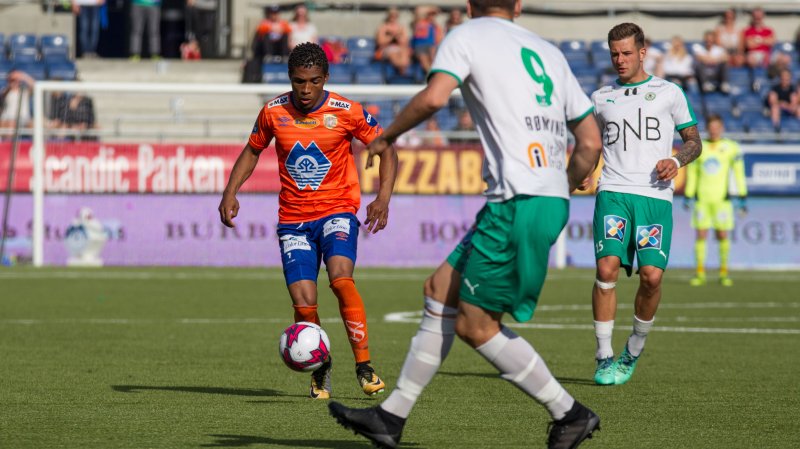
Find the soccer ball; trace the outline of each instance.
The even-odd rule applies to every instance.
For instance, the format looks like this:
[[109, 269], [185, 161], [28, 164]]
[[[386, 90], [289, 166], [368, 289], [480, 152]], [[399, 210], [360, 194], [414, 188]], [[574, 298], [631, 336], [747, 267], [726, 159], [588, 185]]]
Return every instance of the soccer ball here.
[[280, 337], [279, 352], [284, 363], [291, 369], [297, 371], [312, 371], [320, 367], [329, 356], [330, 341], [325, 331], [315, 323], [309, 322], [297, 322], [285, 329]]

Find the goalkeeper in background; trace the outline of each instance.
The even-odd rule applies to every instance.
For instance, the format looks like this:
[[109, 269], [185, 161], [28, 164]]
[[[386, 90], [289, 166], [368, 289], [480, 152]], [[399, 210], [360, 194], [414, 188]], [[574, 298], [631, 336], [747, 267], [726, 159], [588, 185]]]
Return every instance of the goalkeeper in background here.
[[692, 226], [696, 231], [695, 253], [696, 265], [696, 276], [689, 281], [692, 286], [700, 286], [706, 283], [705, 265], [708, 230], [713, 227], [719, 246], [719, 283], [724, 286], [732, 286], [733, 283], [728, 274], [728, 258], [730, 250], [729, 232], [734, 228], [734, 206], [731, 201], [729, 191], [731, 171], [733, 173], [737, 191], [736, 207], [743, 216], [747, 212], [745, 199], [747, 194], [743, 159], [738, 143], [723, 137], [724, 125], [722, 118], [718, 115], [711, 115], [707, 121], [709, 139], [703, 142], [703, 151], [696, 163], [687, 165], [684, 208], [689, 209], [693, 206]]

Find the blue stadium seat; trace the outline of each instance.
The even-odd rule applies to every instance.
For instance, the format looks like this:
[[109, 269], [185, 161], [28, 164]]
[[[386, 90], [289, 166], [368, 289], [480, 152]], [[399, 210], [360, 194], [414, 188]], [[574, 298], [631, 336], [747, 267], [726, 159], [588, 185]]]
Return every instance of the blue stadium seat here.
[[347, 43], [348, 53], [352, 63], [355, 65], [368, 65], [373, 59], [375, 48], [375, 43], [374, 38], [362, 36], [358, 36], [356, 37], [351, 37], [347, 39]]
[[9, 49], [12, 53], [16, 50], [22, 48], [31, 48], [36, 49], [37, 38], [35, 34], [27, 33], [17, 33], [9, 35], [8, 44]]
[[579, 40], [563, 40], [559, 45], [559, 47], [564, 53], [576, 51], [581, 51], [585, 53], [587, 50], [587, 46], [585, 41]]
[[742, 115], [753, 112], [761, 114], [764, 108], [764, 99], [758, 95], [753, 93], [748, 93], [735, 98], [736, 108], [740, 116]]
[[46, 34], [41, 36], [39, 43], [40, 49], [51, 48], [63, 48], [68, 49], [69, 47], [67, 37], [64, 35], [57, 34], [57, 35], [50, 34]]
[[612, 68], [612, 63], [608, 49], [604, 49], [600, 50], [591, 50], [591, 59], [593, 64], [596, 69], [601, 70], [606, 70]]
[[715, 113], [720, 115], [727, 114], [731, 114], [733, 109], [733, 101], [730, 95], [716, 93], [709, 93], [703, 97], [706, 114], [710, 114]]
[[384, 77], [383, 68], [381, 63], [373, 63], [375, 64], [365, 65], [357, 68], [355, 72], [355, 80], [356, 84], [384, 84]]
[[579, 67], [586, 67], [590, 66], [589, 54], [587, 50], [583, 49], [579, 50], [572, 50], [564, 51], [563, 53], [568, 62], [570, 66], [574, 70]]
[[780, 131], [782, 133], [800, 133], [800, 120], [796, 118], [792, 117], [784, 117], [781, 122]]
[[77, 77], [77, 70], [75, 64], [71, 61], [59, 61], [61, 62], [47, 63], [46, 62], [47, 68], [48, 79], [71, 80], [75, 80]]
[[15, 71], [16, 70], [22, 71], [26, 73], [36, 80], [46, 80], [46, 68], [44, 63], [40, 62], [23, 63], [19, 63], [15, 62], [13, 67]]
[[752, 88], [752, 82], [749, 69], [744, 67], [732, 67], [727, 69], [727, 78], [731, 88], [731, 93], [735, 95], [742, 94], [746, 92], [750, 92]]
[[743, 117], [743, 122], [749, 133], [774, 133], [775, 129], [770, 119], [761, 115], [755, 115], [751, 118], [745, 119]]
[[0, 79], [5, 80], [10, 72], [13, 70], [13, 64], [10, 62], [0, 61]]
[[738, 118], [730, 116], [730, 117], [724, 119], [724, 124], [726, 131], [734, 133], [742, 133], [746, 132], [744, 125], [742, 120]]
[[608, 44], [606, 40], [594, 40], [590, 42], [589, 47], [592, 53], [602, 51], [608, 54], [609, 50]]
[[39, 60], [39, 56], [38, 51], [34, 48], [23, 47], [15, 49], [11, 53], [11, 59], [16, 63], [31, 63], [35, 62]]
[[266, 63], [262, 65], [262, 82], [276, 84], [285, 83], [289, 83], [288, 71], [285, 64], [279, 63]]
[[451, 112], [448, 108], [443, 108], [436, 113], [435, 116], [441, 130], [446, 131], [450, 131], [454, 129], [457, 125], [458, 117]]
[[328, 82], [332, 84], [352, 84], [353, 72], [351, 64], [336, 64], [334, 65], [330, 65], [329, 70], [330, 77]]

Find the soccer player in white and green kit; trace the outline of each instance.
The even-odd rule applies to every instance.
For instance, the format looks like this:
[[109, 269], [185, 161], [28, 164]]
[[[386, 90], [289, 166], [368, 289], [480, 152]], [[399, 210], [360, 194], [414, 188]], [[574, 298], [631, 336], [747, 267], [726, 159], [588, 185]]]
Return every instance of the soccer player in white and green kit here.
[[737, 196], [736, 206], [742, 214], [746, 213], [746, 200], [747, 191], [743, 158], [739, 146], [735, 141], [723, 137], [724, 124], [720, 115], [711, 115], [707, 120], [709, 139], [702, 142], [704, 150], [696, 163], [687, 166], [685, 192], [685, 206], [688, 210], [693, 204], [692, 226], [696, 231], [695, 251], [696, 267], [696, 276], [689, 281], [692, 286], [700, 286], [706, 283], [705, 261], [706, 257], [706, 241], [709, 229], [713, 227], [719, 246], [719, 283], [724, 286], [732, 286], [733, 282], [728, 275], [728, 259], [730, 248], [729, 232], [734, 228], [734, 207], [729, 195], [730, 176], [733, 172]]
[[[328, 408], [340, 424], [372, 440], [380, 447], [396, 448], [411, 409], [446, 357], [456, 334], [499, 370], [503, 377], [544, 406], [554, 421], [547, 440], [549, 449], [574, 449], [599, 427], [600, 417], [574, 399], [553, 376], [533, 346], [500, 322], [506, 312], [519, 322], [531, 320], [546, 276], [550, 249], [568, 220], [568, 193], [579, 185], [598, 161], [601, 147], [598, 127], [592, 113], [592, 106], [569, 68], [566, 59], [555, 46], [511, 21], [521, 12], [521, 0], [469, 0], [468, 11], [473, 19], [451, 31], [438, 48], [426, 88], [414, 96], [385, 132], [366, 147], [370, 154], [380, 154], [392, 141], [446, 105], [453, 90], [459, 87], [481, 138], [485, 153], [484, 172], [487, 202], [478, 214], [472, 231], [424, 284], [424, 314], [392, 393], [380, 406], [364, 409], [352, 409], [333, 401]], [[568, 131], [575, 135], [576, 143], [568, 166], [566, 161]]]
[[[619, 76], [614, 84], [602, 88], [593, 93], [592, 99], [603, 139], [603, 166], [594, 213], [594, 245], [597, 269], [592, 294], [594, 324], [597, 341], [595, 383], [602, 385], [624, 384], [630, 379], [643, 348], [661, 298], [661, 281], [668, 262], [671, 241], [673, 182], [679, 168], [689, 164], [701, 154], [702, 144], [697, 130], [695, 117], [686, 97], [679, 86], [644, 72], [643, 61], [646, 53], [643, 30], [634, 23], [623, 23], [610, 29], [608, 39], [612, 63]], [[611, 342], [617, 305], [616, 284], [622, 266], [631, 275], [635, 254], [640, 282], [634, 305], [633, 330], [620, 357], [615, 360]], [[672, 157], [674, 133], [677, 129], [684, 143], [679, 151]]]

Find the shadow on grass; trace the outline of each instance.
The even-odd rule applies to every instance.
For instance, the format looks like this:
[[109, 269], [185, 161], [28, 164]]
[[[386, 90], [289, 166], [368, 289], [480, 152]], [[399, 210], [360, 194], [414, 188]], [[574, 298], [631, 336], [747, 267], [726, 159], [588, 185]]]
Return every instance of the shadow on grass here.
[[456, 372], [440, 371], [436, 374], [439, 375], [457, 377], [476, 377], [483, 378], [496, 379], [500, 378], [500, 374], [498, 372], [490, 373], [468, 372]]
[[557, 379], [560, 383], [564, 384], [583, 385], [598, 386], [607, 388], [607, 386], [602, 386], [595, 383], [593, 379], [585, 378], [558, 377]]
[[111, 388], [115, 391], [125, 393], [136, 393], [148, 390], [192, 393], [213, 394], [239, 396], [273, 397], [280, 396], [292, 396], [276, 390], [266, 389], [232, 388], [220, 387], [184, 386], [159, 386], [137, 385], [112, 385]]
[[311, 440], [305, 439], [284, 439], [247, 435], [214, 434], [209, 436], [217, 440], [207, 444], [202, 444], [201, 447], [246, 447], [258, 445], [275, 445], [296, 448], [318, 448], [341, 449], [365, 449], [374, 447], [370, 443], [365, 440], [361, 441], [343, 440], [331, 440], [317, 439]]

